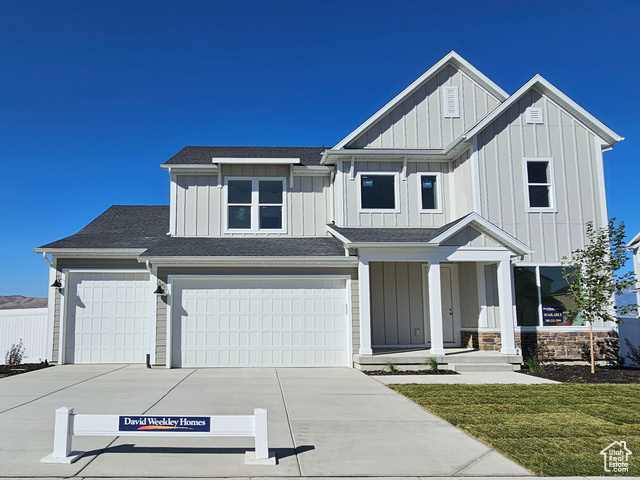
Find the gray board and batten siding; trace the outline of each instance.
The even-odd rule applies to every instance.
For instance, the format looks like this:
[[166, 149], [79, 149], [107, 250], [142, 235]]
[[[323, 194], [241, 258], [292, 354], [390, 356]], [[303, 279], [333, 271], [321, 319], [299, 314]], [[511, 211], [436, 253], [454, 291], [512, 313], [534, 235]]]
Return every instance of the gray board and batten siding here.
[[[324, 175], [294, 175], [293, 189], [289, 186], [291, 166], [283, 165], [221, 165], [224, 183], [226, 177], [244, 177], [248, 178], [271, 177], [285, 178], [286, 189], [285, 193], [287, 201], [287, 233], [269, 233], [270, 236], [320, 236], [326, 234], [325, 225], [330, 222], [330, 198], [328, 192], [330, 185], [329, 172]], [[171, 230], [177, 236], [191, 236], [256, 235], [247, 233], [225, 233], [225, 197], [225, 188], [218, 188], [218, 174], [195, 174], [191, 175], [175, 174], [176, 187], [171, 203], [175, 205], [176, 215]]]
[[[462, 134], [472, 127], [488, 113], [496, 108], [500, 102], [497, 98], [463, 72], [451, 65], [446, 65], [434, 76], [410, 95], [394, 109], [381, 118], [349, 144], [349, 147], [365, 148], [369, 147], [378, 148], [440, 149], [446, 147]], [[445, 118], [443, 114], [443, 89], [447, 86], [458, 86], [459, 106], [459, 117]]]
[[[607, 218], [604, 194], [604, 179], [600, 138], [552, 100], [532, 88], [516, 103], [478, 134], [478, 154], [480, 181], [481, 215], [491, 222], [531, 247], [535, 253], [525, 256], [525, 262], [561, 262], [563, 256], [569, 257], [573, 251], [584, 246], [586, 222], [593, 221], [598, 226], [603, 226]], [[543, 212], [527, 212], [526, 203], [527, 188], [524, 158], [539, 158], [552, 157], [556, 205], [555, 211]], [[530, 106], [543, 108], [543, 124], [527, 124], [524, 111]]]

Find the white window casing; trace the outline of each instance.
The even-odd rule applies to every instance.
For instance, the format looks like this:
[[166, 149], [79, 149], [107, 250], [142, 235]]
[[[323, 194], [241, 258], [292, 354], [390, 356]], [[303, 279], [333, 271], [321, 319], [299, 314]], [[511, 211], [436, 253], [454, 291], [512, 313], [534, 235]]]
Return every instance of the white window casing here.
[[446, 118], [460, 118], [459, 105], [459, 90], [457, 86], [444, 86], [443, 89], [443, 116]]
[[[553, 157], [523, 157], [523, 180], [526, 188], [523, 189], [525, 198], [525, 204], [527, 212], [557, 212], [554, 166]], [[547, 163], [547, 168], [546, 181], [530, 181], [528, 171], [528, 167], [530, 163]], [[548, 206], [532, 206], [530, 200], [530, 194], [531, 188], [543, 187], [547, 188], [548, 202]]]
[[[285, 177], [227, 177], [224, 182], [223, 193], [222, 195], [224, 200], [223, 211], [224, 233], [287, 233], [287, 183]], [[280, 203], [260, 203], [259, 198], [259, 186], [261, 181], [278, 181], [282, 183], [282, 199]], [[229, 191], [228, 185], [230, 181], [251, 181], [251, 203], [230, 203], [228, 195]], [[251, 221], [250, 228], [229, 228], [229, 206], [245, 206], [250, 208]], [[266, 228], [260, 228], [260, 207], [268, 207], [271, 206], [281, 208], [281, 218], [282, 224], [280, 229]]]
[[[358, 172], [356, 176], [358, 192], [358, 211], [362, 213], [380, 212], [383, 213], [400, 213], [400, 184], [399, 180], [400, 176], [400, 172], [376, 172], [364, 171], [362, 172]], [[362, 208], [362, 176], [393, 176], [394, 194], [394, 208]]]
[[[417, 172], [417, 180], [418, 202], [421, 213], [443, 213], [443, 196], [442, 192], [443, 184], [443, 176], [441, 172]], [[422, 179], [426, 176], [436, 177], [434, 193], [435, 204], [435, 208], [423, 208], [422, 193], [423, 190]]]

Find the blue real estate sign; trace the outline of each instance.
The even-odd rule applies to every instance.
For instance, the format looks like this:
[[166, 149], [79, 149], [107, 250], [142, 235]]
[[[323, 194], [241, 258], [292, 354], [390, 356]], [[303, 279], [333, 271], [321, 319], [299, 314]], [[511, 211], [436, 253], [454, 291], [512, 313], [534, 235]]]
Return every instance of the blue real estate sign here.
[[562, 307], [544, 307], [544, 305], [542, 309], [543, 319], [543, 325], [561, 325], [565, 323], [565, 319]]
[[192, 432], [210, 432], [210, 417], [162, 416], [119, 416], [119, 431], [136, 431], [140, 432], [155, 431], [155, 432], [162, 431], [169, 432], [173, 431]]

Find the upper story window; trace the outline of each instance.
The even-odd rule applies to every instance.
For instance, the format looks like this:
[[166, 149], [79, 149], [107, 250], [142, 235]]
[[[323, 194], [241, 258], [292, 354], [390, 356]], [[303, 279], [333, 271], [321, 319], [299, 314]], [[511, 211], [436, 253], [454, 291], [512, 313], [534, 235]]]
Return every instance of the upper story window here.
[[423, 173], [418, 176], [419, 181], [420, 201], [421, 210], [432, 212], [432, 213], [441, 211], [441, 174], [437, 173]]
[[388, 174], [382, 173], [367, 173], [358, 173], [358, 181], [360, 196], [360, 209], [364, 211], [398, 211], [398, 173], [392, 173]]
[[527, 190], [527, 207], [529, 211], [546, 211], [555, 210], [554, 197], [553, 170], [553, 165], [552, 158], [525, 158]]
[[284, 212], [285, 208], [285, 190], [284, 179], [276, 178], [265, 178], [263, 179], [227, 179], [226, 184], [227, 214], [227, 231], [241, 230], [252, 231], [284, 232], [285, 228]]

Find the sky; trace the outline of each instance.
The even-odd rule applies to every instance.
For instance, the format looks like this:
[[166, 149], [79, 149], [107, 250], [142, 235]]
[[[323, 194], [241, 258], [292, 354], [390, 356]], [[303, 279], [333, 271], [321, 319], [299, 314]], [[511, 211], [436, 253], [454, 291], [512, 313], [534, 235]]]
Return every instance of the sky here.
[[333, 146], [452, 49], [457, 52], [511, 95], [537, 72], [626, 139], [604, 155], [609, 216], [624, 221], [630, 238], [640, 230], [640, 211], [635, 195], [639, 177], [640, 129], [640, 3], [636, 1], [457, 1], [358, 1], [341, 0], [303, 1], [158, 1], [64, 1], [0, 0], [0, 162], [2, 178], [0, 189], [0, 295], [47, 296], [48, 266], [32, 249], [75, 233], [113, 204], [168, 205], [169, 177], [159, 166], [185, 145], [290, 146]]

